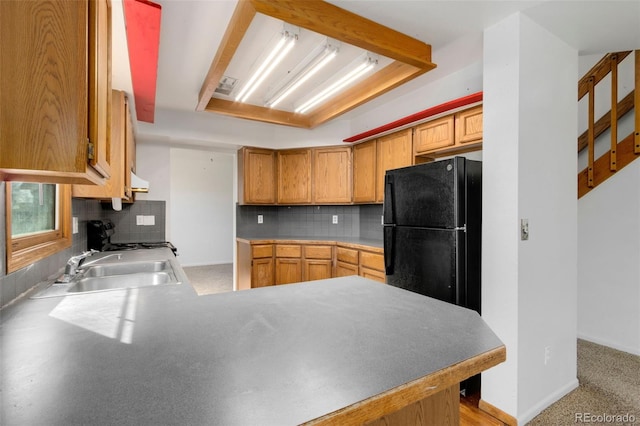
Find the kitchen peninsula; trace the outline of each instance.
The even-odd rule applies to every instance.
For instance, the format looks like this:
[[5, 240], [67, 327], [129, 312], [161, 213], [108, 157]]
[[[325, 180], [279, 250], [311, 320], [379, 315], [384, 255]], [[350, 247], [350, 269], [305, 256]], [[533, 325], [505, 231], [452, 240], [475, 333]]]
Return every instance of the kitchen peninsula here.
[[434, 424], [458, 424], [458, 383], [505, 360], [505, 347], [475, 312], [360, 277], [344, 277], [199, 297], [188, 284], [119, 290], [70, 296], [20, 300], [2, 311], [2, 397], [1, 423], [6, 425], [37, 424], [59, 425], [80, 424], [184, 424], [231, 425], [362, 424], [382, 419], [390, 425], [408, 413], [431, 418]]

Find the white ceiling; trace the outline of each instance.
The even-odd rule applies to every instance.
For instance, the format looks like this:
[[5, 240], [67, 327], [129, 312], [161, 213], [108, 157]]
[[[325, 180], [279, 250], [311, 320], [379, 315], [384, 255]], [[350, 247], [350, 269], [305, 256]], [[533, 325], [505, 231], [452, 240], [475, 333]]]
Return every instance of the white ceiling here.
[[[235, 7], [236, 0], [154, 0], [162, 6], [162, 14], [155, 124], [136, 122], [137, 140], [142, 143], [149, 142], [232, 149], [244, 144], [260, 146], [285, 147], [287, 140], [309, 139], [310, 135], [339, 142], [350, 135], [348, 123], [350, 119], [404, 95], [414, 88], [422, 86], [482, 59], [482, 33], [484, 29], [519, 11], [564, 40], [582, 55], [603, 54], [610, 51], [640, 49], [640, 0], [626, 1], [496, 1], [474, 0], [468, 1], [438, 0], [330, 0], [331, 3], [432, 45], [432, 60], [438, 68], [314, 130], [299, 129], [238, 119], [195, 110], [199, 91]], [[113, 87], [132, 93], [122, 14], [121, 0], [113, 0], [114, 25], [113, 32]], [[425, 107], [431, 106], [427, 100]]]

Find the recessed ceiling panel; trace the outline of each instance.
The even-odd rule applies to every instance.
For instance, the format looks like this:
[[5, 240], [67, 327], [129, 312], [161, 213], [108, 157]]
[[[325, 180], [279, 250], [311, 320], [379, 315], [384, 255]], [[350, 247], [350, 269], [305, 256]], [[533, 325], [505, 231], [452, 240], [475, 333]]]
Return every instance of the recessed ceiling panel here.
[[[364, 59], [368, 52], [359, 48], [300, 27], [293, 26], [282, 21], [262, 14], [257, 14], [251, 23], [236, 52], [224, 73], [223, 79], [233, 78], [237, 80], [232, 91], [228, 94], [215, 92], [212, 97], [233, 101], [282, 36], [285, 30], [296, 34], [296, 44], [278, 65], [244, 103], [264, 107], [268, 99], [272, 98], [276, 91], [290, 81], [302, 64], [308, 63], [313, 56], [323, 49], [327, 43], [338, 50], [337, 55], [320, 71], [307, 80], [282, 102], [277, 105], [277, 109], [292, 112], [297, 104], [311, 93], [328, 84], [338, 76], [345, 73], [349, 66], [360, 58]], [[378, 62], [376, 68], [380, 69], [390, 64], [392, 60], [383, 56], [371, 54]]]

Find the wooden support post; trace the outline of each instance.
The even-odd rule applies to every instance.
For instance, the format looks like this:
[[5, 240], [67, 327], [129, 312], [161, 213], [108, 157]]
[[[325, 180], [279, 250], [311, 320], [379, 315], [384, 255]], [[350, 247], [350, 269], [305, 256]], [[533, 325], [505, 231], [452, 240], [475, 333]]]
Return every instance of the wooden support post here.
[[587, 183], [588, 187], [594, 187], [594, 173], [593, 169], [594, 163], [594, 139], [595, 115], [594, 111], [595, 95], [594, 79], [592, 76], [588, 81], [588, 156], [588, 170]]
[[616, 54], [612, 54], [610, 62], [611, 70], [611, 134], [610, 157], [610, 171], [617, 171], [616, 160], [617, 138], [618, 120], [617, 108], [618, 100], [618, 58]]
[[634, 101], [635, 126], [634, 133], [634, 154], [640, 154], [640, 50], [635, 50], [635, 78]]

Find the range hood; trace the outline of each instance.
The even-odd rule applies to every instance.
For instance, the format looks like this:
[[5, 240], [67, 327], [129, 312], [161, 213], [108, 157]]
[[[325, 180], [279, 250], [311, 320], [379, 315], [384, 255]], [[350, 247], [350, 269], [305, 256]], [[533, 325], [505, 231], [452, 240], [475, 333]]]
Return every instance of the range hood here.
[[149, 182], [139, 177], [132, 171], [131, 174], [131, 190], [134, 192], [148, 193], [149, 189]]

